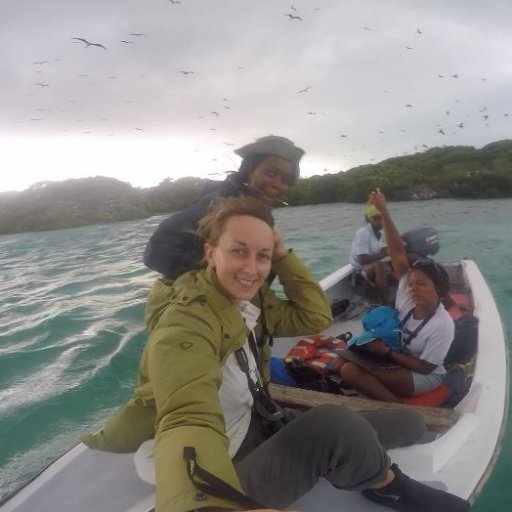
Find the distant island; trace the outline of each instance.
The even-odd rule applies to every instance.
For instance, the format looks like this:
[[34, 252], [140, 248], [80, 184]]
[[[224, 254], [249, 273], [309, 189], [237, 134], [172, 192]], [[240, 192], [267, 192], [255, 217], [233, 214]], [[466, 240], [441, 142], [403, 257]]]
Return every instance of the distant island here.
[[[379, 186], [390, 200], [399, 201], [447, 198], [475, 199], [512, 197], [512, 140], [502, 140], [477, 149], [470, 146], [451, 146], [429, 149], [420, 153], [387, 159], [379, 163], [360, 166], [347, 171], [301, 179], [290, 191], [287, 201], [292, 206], [340, 202], [364, 203], [369, 191]], [[72, 179], [61, 182], [40, 182], [21, 192], [0, 193], [0, 234], [48, 230], [138, 219], [181, 210], [218, 182], [190, 177], [174, 180], [168, 177], [157, 186], [145, 189], [133, 188], [130, 184], [115, 179], [98, 176], [93, 178]]]

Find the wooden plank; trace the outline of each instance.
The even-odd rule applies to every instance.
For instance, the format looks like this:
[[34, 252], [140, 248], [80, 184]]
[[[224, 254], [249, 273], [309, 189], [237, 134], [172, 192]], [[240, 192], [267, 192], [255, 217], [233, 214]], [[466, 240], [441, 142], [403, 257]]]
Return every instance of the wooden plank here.
[[431, 407], [416, 406], [378, 401], [359, 397], [353, 397], [313, 391], [273, 384], [269, 384], [269, 390], [271, 395], [274, 400], [282, 405], [291, 407], [308, 408], [324, 404], [338, 404], [347, 406], [357, 411], [411, 409], [416, 411], [423, 415], [428, 430], [441, 433], [447, 430], [456, 423], [458, 416], [457, 412], [451, 409]]

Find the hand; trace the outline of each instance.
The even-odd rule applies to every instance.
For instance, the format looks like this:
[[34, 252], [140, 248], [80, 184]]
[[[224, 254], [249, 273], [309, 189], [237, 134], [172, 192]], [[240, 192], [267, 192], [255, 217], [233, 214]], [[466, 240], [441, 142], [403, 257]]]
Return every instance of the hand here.
[[288, 251], [284, 245], [281, 232], [279, 228], [276, 225], [274, 228], [274, 250], [272, 256], [272, 261], [274, 262], [279, 260], [285, 257], [288, 253]]
[[371, 192], [369, 195], [368, 202], [374, 206], [382, 213], [386, 211], [387, 211], [387, 206], [384, 194], [380, 191], [380, 188], [375, 189], [377, 190]]
[[338, 374], [341, 369], [341, 368], [346, 361], [347, 363], [347, 361], [344, 357], [340, 356], [337, 357], [337, 358], [333, 360], [332, 364], [331, 369], [332, 372]]
[[384, 355], [388, 353], [389, 349], [389, 348], [382, 340], [378, 339], [365, 343], [364, 348], [370, 351], [379, 355]]

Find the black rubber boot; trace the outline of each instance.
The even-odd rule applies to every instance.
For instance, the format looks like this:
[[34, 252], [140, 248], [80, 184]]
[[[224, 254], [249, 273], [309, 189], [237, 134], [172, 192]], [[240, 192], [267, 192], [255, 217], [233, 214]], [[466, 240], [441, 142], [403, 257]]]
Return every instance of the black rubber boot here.
[[469, 502], [445, 491], [435, 489], [412, 479], [402, 473], [396, 464], [392, 464], [391, 469], [395, 475], [394, 480], [386, 486], [379, 489], [369, 489], [362, 491], [364, 496], [370, 500], [392, 509], [401, 511], [414, 512], [461, 512], [469, 510], [470, 507]]

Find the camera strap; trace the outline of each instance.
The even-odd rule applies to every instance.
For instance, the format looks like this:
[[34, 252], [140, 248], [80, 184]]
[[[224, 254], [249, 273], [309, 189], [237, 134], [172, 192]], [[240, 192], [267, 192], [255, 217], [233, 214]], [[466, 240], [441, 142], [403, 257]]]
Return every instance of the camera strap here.
[[260, 504], [234, 487], [206, 470], [199, 465], [196, 460], [196, 451], [194, 447], [184, 447], [183, 456], [187, 465], [187, 472], [190, 479], [194, 486], [200, 491], [211, 496], [236, 503], [249, 510], [269, 508]]
[[[251, 378], [249, 364], [247, 355], [243, 347], [235, 351], [235, 356], [241, 369], [245, 374], [247, 379], [249, 390], [253, 398], [253, 407], [254, 411], [267, 421], [274, 422], [284, 419], [284, 413], [281, 407], [273, 401], [265, 389], [261, 384], [257, 383]], [[253, 333], [251, 332], [249, 336], [249, 344], [259, 368], [262, 362], [257, 351], [254, 355], [254, 353], [257, 349]], [[261, 379], [261, 372], [258, 368], [259, 376]], [[260, 364], [258, 365], [258, 360]]]
[[403, 348], [406, 348], [434, 315], [437, 310], [439, 303], [438, 303], [437, 307], [427, 315], [414, 331], [410, 331], [406, 326], [407, 321], [411, 318], [414, 311], [414, 307], [410, 309], [403, 319], [401, 323], [402, 333], [402, 344]]

